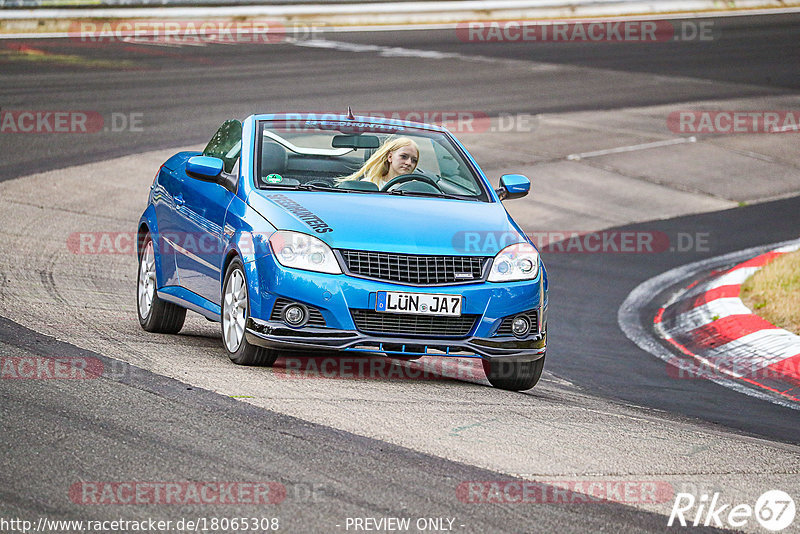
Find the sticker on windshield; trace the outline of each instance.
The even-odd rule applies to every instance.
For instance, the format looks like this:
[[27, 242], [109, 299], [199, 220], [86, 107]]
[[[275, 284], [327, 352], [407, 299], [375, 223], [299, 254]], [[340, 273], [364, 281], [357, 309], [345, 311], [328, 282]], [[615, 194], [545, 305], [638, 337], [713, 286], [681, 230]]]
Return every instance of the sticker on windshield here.
[[279, 183], [283, 181], [283, 177], [281, 175], [277, 174], [270, 174], [265, 177], [266, 182], [271, 183]]

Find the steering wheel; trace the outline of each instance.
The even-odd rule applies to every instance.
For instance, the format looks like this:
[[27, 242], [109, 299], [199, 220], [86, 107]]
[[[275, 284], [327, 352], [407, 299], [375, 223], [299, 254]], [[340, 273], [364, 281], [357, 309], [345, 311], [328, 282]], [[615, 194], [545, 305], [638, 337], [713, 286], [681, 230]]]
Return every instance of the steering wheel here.
[[385, 184], [380, 190], [384, 192], [392, 190], [397, 185], [413, 181], [419, 181], [424, 182], [434, 187], [441, 192], [441, 190], [435, 180], [422, 174], [411, 173], [397, 176]]

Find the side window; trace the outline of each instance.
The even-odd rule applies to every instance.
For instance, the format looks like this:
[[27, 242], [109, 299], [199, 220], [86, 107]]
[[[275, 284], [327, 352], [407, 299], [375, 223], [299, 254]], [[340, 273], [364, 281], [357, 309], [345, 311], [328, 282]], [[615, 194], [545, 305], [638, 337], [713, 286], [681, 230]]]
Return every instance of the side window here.
[[480, 190], [461, 160], [456, 154], [449, 149], [438, 142], [434, 142], [433, 146], [440, 172], [440, 176], [444, 179], [454, 183], [466, 189], [471, 194], [478, 194]]
[[229, 174], [232, 173], [240, 157], [241, 149], [242, 125], [240, 121], [232, 119], [222, 124], [203, 151], [203, 155], [222, 159], [224, 164], [224, 171]]
[[436, 175], [440, 175], [440, 169], [436, 150], [437, 144], [428, 139], [422, 139], [420, 138], [416, 140], [419, 150], [419, 164], [420, 170]]

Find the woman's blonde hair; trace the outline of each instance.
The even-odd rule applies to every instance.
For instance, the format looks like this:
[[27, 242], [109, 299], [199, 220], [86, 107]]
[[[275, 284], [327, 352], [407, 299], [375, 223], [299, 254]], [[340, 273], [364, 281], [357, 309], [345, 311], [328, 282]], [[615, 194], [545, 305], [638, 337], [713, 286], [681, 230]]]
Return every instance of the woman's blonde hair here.
[[419, 158], [419, 148], [415, 141], [406, 137], [399, 137], [395, 138], [389, 137], [364, 164], [359, 170], [351, 174], [340, 179], [340, 181], [353, 180], [363, 180], [372, 182], [380, 186], [383, 177], [387, 176], [389, 171], [389, 163], [387, 157], [389, 153], [406, 146], [413, 146], [416, 150]]

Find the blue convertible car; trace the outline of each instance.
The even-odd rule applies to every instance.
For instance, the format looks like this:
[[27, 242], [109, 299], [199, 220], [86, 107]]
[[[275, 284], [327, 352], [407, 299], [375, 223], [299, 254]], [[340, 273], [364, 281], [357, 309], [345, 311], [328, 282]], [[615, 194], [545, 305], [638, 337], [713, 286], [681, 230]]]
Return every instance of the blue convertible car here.
[[537, 250], [507, 212], [500, 201], [527, 195], [531, 183], [522, 175], [503, 175], [496, 190], [464, 147], [445, 128], [410, 122], [348, 115], [290, 114], [253, 115], [242, 121], [226, 120], [202, 152], [181, 152], [168, 159], [157, 172], [138, 229], [138, 314], [142, 327], [149, 332], [176, 333], [182, 328], [187, 309], [221, 323], [223, 344], [233, 362], [245, 365], [272, 365], [278, 357], [336, 351], [375, 353], [411, 360], [425, 355], [481, 358], [489, 382], [500, 389], [522, 390], [534, 387], [541, 375], [545, 360], [547, 320], [547, 275]]

